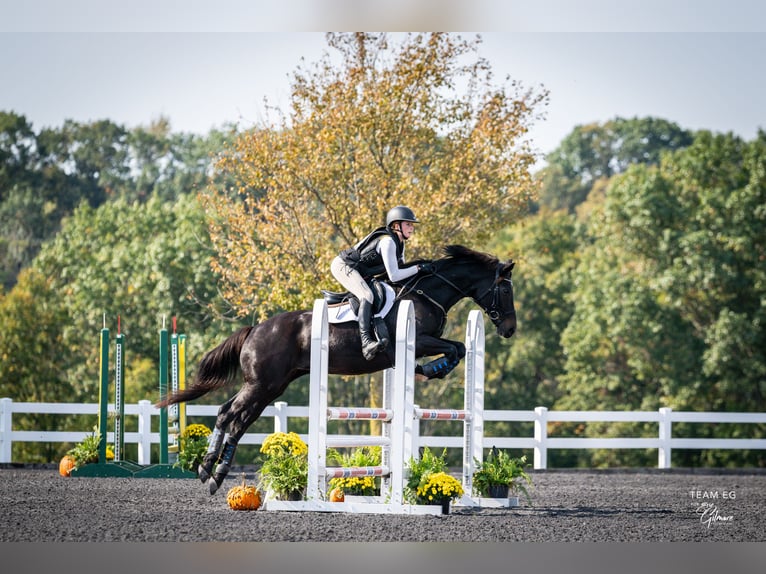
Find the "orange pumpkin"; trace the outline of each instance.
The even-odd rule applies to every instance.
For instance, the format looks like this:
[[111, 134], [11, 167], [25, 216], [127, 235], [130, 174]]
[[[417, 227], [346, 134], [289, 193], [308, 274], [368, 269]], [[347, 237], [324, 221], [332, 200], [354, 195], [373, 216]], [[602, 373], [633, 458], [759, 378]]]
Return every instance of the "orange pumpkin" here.
[[243, 474], [242, 479], [242, 484], [232, 487], [227, 494], [227, 502], [230, 508], [237, 510], [257, 510], [261, 505], [262, 500], [260, 491], [255, 486], [247, 485]]
[[61, 460], [59, 466], [59, 472], [62, 476], [66, 477], [70, 476], [71, 472], [76, 466], [75, 461], [73, 457], [69, 455], [65, 455]]
[[345, 502], [345, 492], [339, 487], [335, 487], [330, 493], [330, 502]]

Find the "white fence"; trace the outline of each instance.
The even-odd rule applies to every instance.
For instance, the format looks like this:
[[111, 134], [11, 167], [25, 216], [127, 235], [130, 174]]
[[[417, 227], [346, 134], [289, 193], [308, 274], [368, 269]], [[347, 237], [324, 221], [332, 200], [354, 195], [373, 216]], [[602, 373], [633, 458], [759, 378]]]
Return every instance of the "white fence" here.
[[[657, 411], [550, 411], [543, 406], [530, 411], [488, 410], [484, 412], [485, 429], [486, 423], [498, 421], [534, 423], [533, 437], [506, 437], [484, 436], [483, 448], [518, 449], [532, 449], [534, 453], [534, 469], [547, 469], [547, 453], [549, 449], [658, 449], [658, 468], [670, 468], [672, 449], [766, 450], [766, 439], [730, 438], [672, 438], [673, 423], [760, 424], [766, 423], [766, 413], [675, 412], [669, 408], [662, 408]], [[77, 443], [90, 434], [92, 430], [74, 431], [25, 431], [13, 430], [13, 414], [98, 415], [99, 404], [49, 403], [16, 402], [4, 397], [0, 402], [0, 463], [11, 463], [12, 443], [17, 442], [60, 443]], [[643, 422], [658, 423], [658, 436], [650, 438], [560, 438], [548, 436], [548, 422]], [[125, 416], [138, 416], [138, 431], [125, 433], [125, 443], [138, 445], [138, 464], [150, 465], [150, 446], [159, 443], [159, 432], [152, 432], [152, 417], [159, 416], [159, 411], [147, 400], [125, 405]], [[288, 418], [307, 419], [309, 407], [289, 406], [282, 401], [266, 408], [262, 416], [274, 418], [274, 432], [288, 432]], [[413, 444], [435, 448], [463, 448], [462, 428], [456, 436], [422, 436], [418, 435], [420, 421], [415, 422]], [[216, 416], [219, 407], [187, 404], [187, 416]], [[239, 444], [261, 444], [269, 433], [247, 433]], [[113, 432], [106, 439], [113, 443]], [[113, 405], [109, 404], [109, 411], [113, 413]]]

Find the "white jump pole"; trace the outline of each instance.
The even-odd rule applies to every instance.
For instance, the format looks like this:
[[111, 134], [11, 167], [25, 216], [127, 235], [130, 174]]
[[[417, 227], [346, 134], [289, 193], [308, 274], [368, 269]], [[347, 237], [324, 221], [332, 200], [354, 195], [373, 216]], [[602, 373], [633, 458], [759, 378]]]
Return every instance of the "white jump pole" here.
[[311, 343], [309, 412], [309, 430], [308, 445], [309, 459], [306, 499], [311, 500], [324, 500], [326, 457], [326, 448], [324, 438], [327, 433], [327, 404], [329, 359], [328, 322], [327, 305], [325, 299], [317, 299], [314, 304], [313, 311]]

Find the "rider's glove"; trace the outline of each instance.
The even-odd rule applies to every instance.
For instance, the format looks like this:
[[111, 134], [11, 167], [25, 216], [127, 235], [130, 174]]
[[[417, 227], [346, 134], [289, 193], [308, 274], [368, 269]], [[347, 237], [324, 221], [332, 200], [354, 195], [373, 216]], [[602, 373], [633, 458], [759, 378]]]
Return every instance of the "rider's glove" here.
[[424, 274], [434, 274], [436, 271], [436, 267], [434, 263], [430, 262], [425, 262], [418, 265], [419, 273]]

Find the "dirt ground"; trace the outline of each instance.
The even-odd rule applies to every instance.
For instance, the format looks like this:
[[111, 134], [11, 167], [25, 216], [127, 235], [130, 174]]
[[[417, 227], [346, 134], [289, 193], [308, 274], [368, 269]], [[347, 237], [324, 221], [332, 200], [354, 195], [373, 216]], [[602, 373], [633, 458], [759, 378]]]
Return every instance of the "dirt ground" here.
[[[259, 511], [234, 511], [228, 508], [224, 493], [240, 479], [233, 472], [216, 495], [211, 496], [197, 479], [97, 478], [62, 478], [55, 468], [2, 465], [0, 469], [0, 542], [484, 542], [766, 542], [766, 474], [753, 471], [716, 472], [696, 470], [533, 471], [532, 506], [521, 500], [521, 506], [510, 509], [453, 509], [449, 515], [425, 516]], [[253, 472], [246, 476], [252, 482]]]

